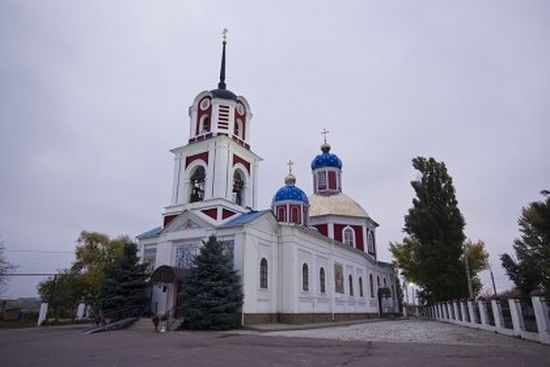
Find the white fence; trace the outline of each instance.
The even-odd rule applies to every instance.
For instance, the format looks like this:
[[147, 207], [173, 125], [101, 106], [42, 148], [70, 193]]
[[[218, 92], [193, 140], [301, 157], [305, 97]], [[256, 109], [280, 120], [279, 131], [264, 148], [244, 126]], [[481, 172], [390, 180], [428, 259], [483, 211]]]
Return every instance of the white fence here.
[[533, 296], [530, 303], [522, 302], [518, 299], [507, 299], [448, 301], [423, 308], [425, 316], [436, 320], [474, 328], [482, 329], [498, 333], [540, 342], [546, 344], [550, 344], [550, 322], [549, 305], [543, 297]]

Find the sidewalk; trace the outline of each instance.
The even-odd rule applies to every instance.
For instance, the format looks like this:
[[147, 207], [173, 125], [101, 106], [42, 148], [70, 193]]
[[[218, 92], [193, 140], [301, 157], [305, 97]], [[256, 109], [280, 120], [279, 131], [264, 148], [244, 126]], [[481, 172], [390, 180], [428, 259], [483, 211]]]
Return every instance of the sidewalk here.
[[337, 327], [369, 323], [391, 321], [406, 320], [406, 317], [396, 317], [394, 318], [381, 318], [363, 319], [346, 321], [332, 322], [317, 323], [295, 324], [286, 324], [282, 323], [249, 325], [245, 325], [242, 329], [263, 332], [305, 330], [332, 327]]

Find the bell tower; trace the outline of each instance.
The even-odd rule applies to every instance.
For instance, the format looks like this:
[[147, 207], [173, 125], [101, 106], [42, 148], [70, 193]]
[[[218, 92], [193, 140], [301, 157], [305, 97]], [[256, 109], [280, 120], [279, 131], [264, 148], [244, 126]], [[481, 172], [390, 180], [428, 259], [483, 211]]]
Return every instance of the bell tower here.
[[253, 115], [248, 102], [243, 96], [238, 96], [228, 89], [226, 83], [226, 59], [227, 29], [223, 31], [222, 51], [219, 81], [216, 89], [204, 91], [198, 94], [189, 108], [189, 136], [187, 144], [170, 150], [174, 155], [174, 174], [171, 200], [163, 215], [165, 225], [185, 210], [196, 210], [208, 220], [219, 224], [248, 208], [255, 208], [257, 203], [257, 175], [259, 163], [262, 159], [251, 151], [249, 140], [251, 120]]

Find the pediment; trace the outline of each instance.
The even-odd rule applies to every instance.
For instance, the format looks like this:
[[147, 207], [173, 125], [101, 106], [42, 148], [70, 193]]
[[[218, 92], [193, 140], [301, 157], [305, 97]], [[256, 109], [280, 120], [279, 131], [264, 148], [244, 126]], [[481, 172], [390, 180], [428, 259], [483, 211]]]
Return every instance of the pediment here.
[[184, 211], [174, 219], [162, 230], [162, 233], [166, 233], [197, 229], [209, 229], [213, 227], [212, 225], [202, 219], [192, 212], [188, 211]]

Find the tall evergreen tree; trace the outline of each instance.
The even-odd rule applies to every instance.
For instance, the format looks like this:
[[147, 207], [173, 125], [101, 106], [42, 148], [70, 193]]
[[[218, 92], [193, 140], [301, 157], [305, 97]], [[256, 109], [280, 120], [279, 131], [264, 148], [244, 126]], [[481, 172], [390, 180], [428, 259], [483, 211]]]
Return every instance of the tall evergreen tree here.
[[[405, 225], [404, 230], [408, 235], [403, 244], [392, 244], [392, 251], [397, 263], [405, 272], [405, 276], [423, 289], [422, 295], [428, 303], [452, 299], [464, 298], [468, 295], [465, 268], [461, 259], [465, 237], [464, 232], [465, 221], [459, 209], [451, 176], [448, 174], [445, 164], [432, 158], [417, 157], [412, 160], [413, 167], [421, 173], [420, 178], [410, 182], [417, 196], [413, 200], [413, 206], [405, 216]], [[409, 267], [404, 267], [404, 262], [400, 260], [405, 252], [415, 259]]]
[[211, 235], [203, 244], [200, 254], [195, 257], [191, 271], [184, 290], [185, 294], [184, 310], [185, 316], [185, 327], [193, 329], [214, 329], [221, 330], [233, 328], [240, 326], [243, 295], [240, 277], [233, 268], [231, 255], [226, 252], [223, 242], [218, 241], [215, 235]]
[[550, 299], [550, 191], [541, 191], [546, 200], [530, 203], [528, 207], [522, 209], [522, 214], [518, 221], [521, 237], [514, 240], [513, 247], [517, 261], [508, 254], [501, 255], [502, 264], [511, 280], [513, 281], [523, 297], [528, 298], [530, 292], [539, 289], [543, 290], [547, 299]]
[[123, 248], [122, 256], [118, 258], [113, 262], [105, 267], [105, 271], [100, 294], [100, 307], [106, 317], [115, 320], [121, 319], [127, 317], [140, 316], [143, 312], [148, 302], [149, 298], [147, 292], [147, 283], [146, 264], [139, 264], [139, 259], [136, 254], [137, 252], [137, 246], [132, 243], [126, 243]]

